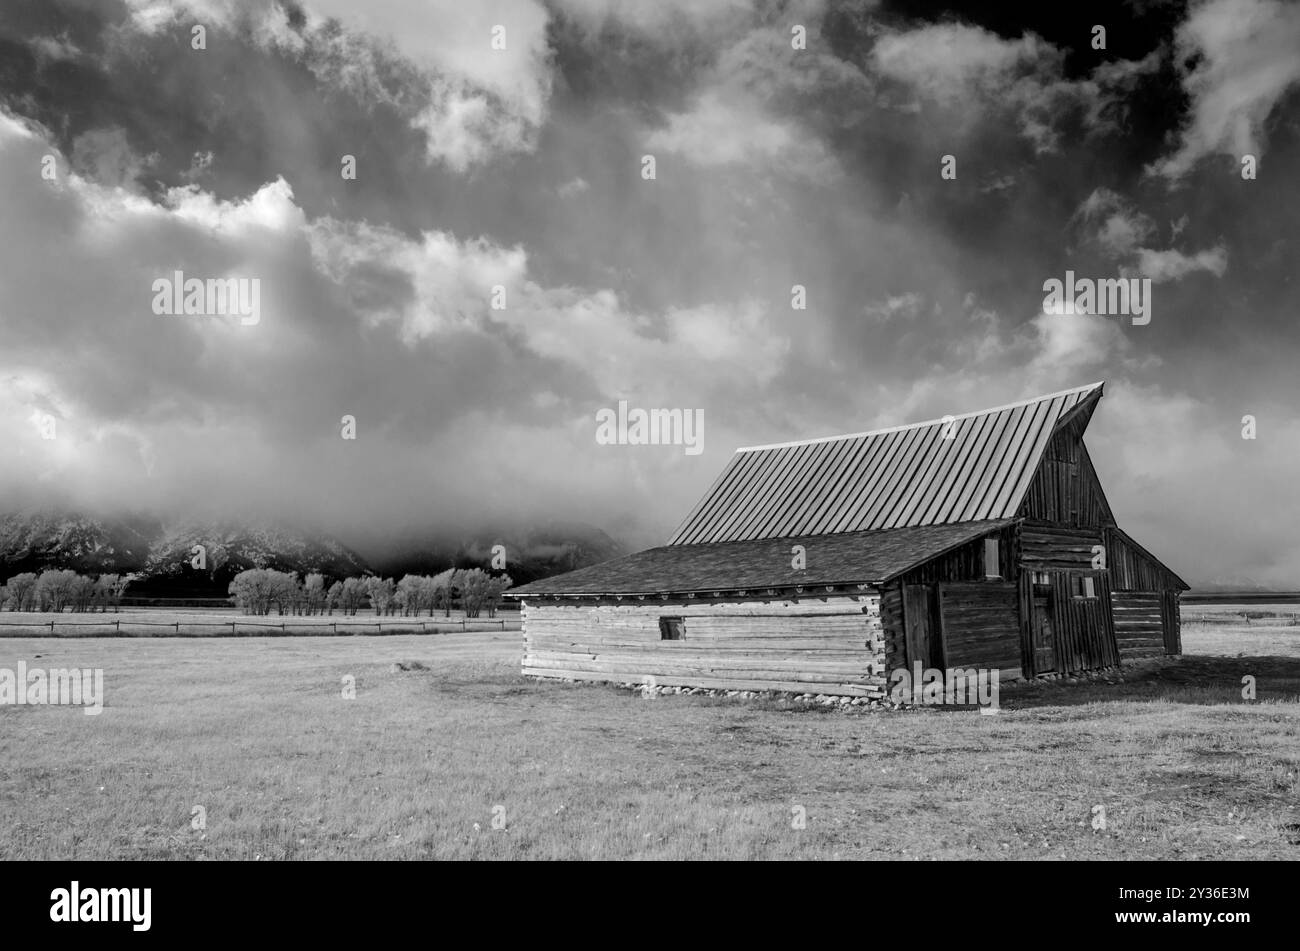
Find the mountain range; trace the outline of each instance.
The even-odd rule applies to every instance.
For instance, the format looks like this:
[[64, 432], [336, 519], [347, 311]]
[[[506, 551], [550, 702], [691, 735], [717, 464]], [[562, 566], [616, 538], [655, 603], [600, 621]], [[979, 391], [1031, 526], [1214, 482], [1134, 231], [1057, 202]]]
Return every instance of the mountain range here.
[[[518, 584], [625, 555], [627, 549], [600, 530], [578, 523], [551, 523], [519, 529], [474, 532], [410, 532], [401, 537], [363, 545], [364, 554], [338, 539], [284, 525], [169, 520], [146, 514], [99, 516], [68, 509], [46, 509], [0, 515], [0, 582], [20, 572], [38, 572], [50, 568], [70, 568], [86, 574], [135, 573], [140, 577], [130, 590], [139, 594], [223, 595], [231, 577], [246, 568], [269, 567], [303, 574], [317, 570], [332, 578], [373, 573], [389, 576], [436, 573], [449, 567], [492, 567], [495, 545], [503, 545], [504, 570]], [[197, 546], [203, 546], [203, 569], [192, 568]]]

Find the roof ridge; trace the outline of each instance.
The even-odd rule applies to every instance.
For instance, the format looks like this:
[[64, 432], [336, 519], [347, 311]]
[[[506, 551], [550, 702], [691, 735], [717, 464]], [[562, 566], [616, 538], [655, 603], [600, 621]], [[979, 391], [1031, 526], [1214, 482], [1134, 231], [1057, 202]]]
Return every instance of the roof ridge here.
[[958, 420], [982, 416], [1049, 400], [1102, 387], [1105, 381], [1101, 380], [1093, 383], [997, 406], [965, 413], [863, 432], [845, 434], [736, 448], [736, 453], [785, 448], [879, 435], [944, 423], [947, 419]]

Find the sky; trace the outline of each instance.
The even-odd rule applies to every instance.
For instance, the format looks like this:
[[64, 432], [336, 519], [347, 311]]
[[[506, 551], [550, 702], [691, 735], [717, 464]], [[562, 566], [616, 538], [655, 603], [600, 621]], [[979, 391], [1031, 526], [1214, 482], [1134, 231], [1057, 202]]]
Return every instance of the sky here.
[[[1237, 579], [1300, 588], [1297, 225], [1300, 214], [1300, 4], [1270, 0], [1097, 3], [1062, 18], [1039, 3], [632, 0], [314, 0], [0, 0], [0, 445], [0, 497], [9, 507], [54, 499], [94, 509], [290, 519], [351, 542], [422, 529], [572, 520], [601, 528], [633, 549], [664, 543], [738, 447], [854, 432], [967, 412], [1105, 379], [1087, 443], [1120, 525], [1192, 583]], [[259, 280], [260, 318], [156, 314], [154, 282], [178, 272], [201, 279]], [[1076, 277], [1150, 280], [1150, 318], [1044, 312], [1044, 282]], [[703, 418], [701, 450], [598, 440], [598, 415], [619, 406], [681, 410]]]

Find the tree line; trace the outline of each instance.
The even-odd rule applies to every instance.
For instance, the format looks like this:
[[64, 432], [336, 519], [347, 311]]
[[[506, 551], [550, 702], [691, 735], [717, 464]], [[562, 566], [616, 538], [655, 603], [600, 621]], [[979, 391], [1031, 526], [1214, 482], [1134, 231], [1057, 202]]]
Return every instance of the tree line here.
[[248, 569], [233, 577], [228, 590], [232, 601], [244, 614], [268, 615], [273, 607], [278, 615], [332, 615], [336, 609], [343, 615], [354, 615], [367, 605], [377, 615], [418, 616], [422, 611], [431, 616], [437, 608], [449, 616], [454, 602], [458, 601], [468, 618], [477, 618], [486, 609], [488, 617], [495, 617], [504, 592], [513, 585], [509, 575], [493, 576], [479, 568], [467, 569], [449, 569], [433, 576], [405, 575], [400, 581], [372, 576], [344, 578], [327, 587], [325, 575], [311, 572], [301, 580], [296, 573], [267, 569]]
[[16, 575], [0, 586], [0, 607], [13, 611], [50, 611], [62, 613], [67, 608], [74, 613], [105, 612], [111, 606], [117, 613], [126, 588], [134, 579], [133, 575], [106, 574], [94, 578], [66, 569], [49, 569], [39, 575], [29, 572]]
[[[280, 615], [333, 615], [336, 610], [343, 615], [354, 615], [367, 606], [377, 615], [417, 616], [426, 611], [430, 617], [440, 608], [447, 617], [457, 602], [469, 618], [478, 618], [485, 609], [489, 618], [495, 617], [503, 595], [514, 583], [508, 575], [492, 575], [479, 568], [449, 569], [433, 576], [407, 574], [399, 580], [371, 576], [346, 578], [329, 583], [323, 573], [309, 573], [301, 579], [297, 573], [261, 568], [244, 570], [234, 577], [228, 586], [229, 601], [247, 615], [268, 615], [273, 608]], [[105, 574], [94, 578], [66, 569], [51, 569], [40, 573], [19, 573], [0, 586], [0, 608], [10, 611], [72, 613], [119, 611], [123, 594], [136, 575]]]

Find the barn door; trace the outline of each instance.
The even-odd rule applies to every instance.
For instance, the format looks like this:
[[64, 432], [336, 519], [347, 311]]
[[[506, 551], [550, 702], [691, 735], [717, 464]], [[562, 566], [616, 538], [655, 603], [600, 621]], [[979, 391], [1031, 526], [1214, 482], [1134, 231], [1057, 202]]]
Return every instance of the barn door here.
[[937, 621], [936, 600], [937, 596], [936, 585], [903, 585], [904, 615], [908, 665], [920, 661], [924, 667], [943, 667], [939, 625]]
[[1033, 602], [1031, 638], [1033, 654], [1033, 668], [1035, 675], [1056, 672], [1057, 664], [1055, 645], [1055, 624], [1052, 609], [1052, 598], [1050, 593], [1034, 593]]

